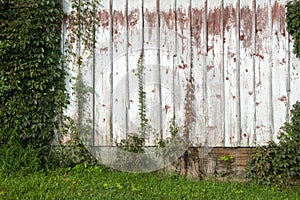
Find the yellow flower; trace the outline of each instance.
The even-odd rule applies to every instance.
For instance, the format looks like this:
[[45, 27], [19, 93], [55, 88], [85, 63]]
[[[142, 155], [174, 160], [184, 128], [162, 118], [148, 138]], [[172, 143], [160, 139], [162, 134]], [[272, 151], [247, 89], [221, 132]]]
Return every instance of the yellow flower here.
[[122, 185], [118, 183], [117, 186], [117, 188], [121, 190], [122, 188], [123, 190], [123, 186]]
[[107, 185], [109, 184], [105, 183], [104, 182], [103, 187], [107, 188], [109, 186]]
[[243, 191], [241, 190], [235, 190], [235, 193], [238, 194], [243, 193]]

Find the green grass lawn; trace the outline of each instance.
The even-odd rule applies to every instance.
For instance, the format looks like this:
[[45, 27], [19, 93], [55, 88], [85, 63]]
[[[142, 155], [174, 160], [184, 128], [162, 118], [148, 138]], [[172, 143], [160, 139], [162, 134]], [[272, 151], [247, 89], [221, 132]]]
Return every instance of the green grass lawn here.
[[80, 199], [120, 199], [124, 200], [135, 199], [168, 199], [172, 200], [179, 199], [250, 199], [288, 199], [293, 200], [300, 199], [299, 192], [296, 188], [281, 191], [272, 187], [265, 187], [251, 183], [242, 182], [214, 181], [189, 180], [175, 175], [160, 175], [152, 173], [150, 174], [132, 174], [121, 172], [114, 172], [110, 170], [99, 167], [94, 167], [86, 168], [80, 164], [72, 169], [56, 170], [44, 172], [38, 172], [26, 175], [16, 174], [8, 176], [0, 175], [0, 199]]

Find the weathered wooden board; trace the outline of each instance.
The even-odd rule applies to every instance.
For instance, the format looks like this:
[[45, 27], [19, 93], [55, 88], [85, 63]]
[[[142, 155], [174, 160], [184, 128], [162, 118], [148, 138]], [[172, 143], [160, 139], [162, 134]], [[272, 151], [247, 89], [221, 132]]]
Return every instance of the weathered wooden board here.
[[137, 86], [138, 82], [136, 74], [137, 67], [137, 63], [140, 55], [142, 51], [143, 35], [143, 28], [142, 30], [143, 22], [142, 9], [143, 5], [142, 0], [136, 1], [128, 1], [128, 14], [127, 12], [128, 18], [128, 76], [127, 74], [128, 80], [128, 89], [129, 101], [127, 105], [126, 103], [128, 114], [128, 134], [138, 133], [138, 126], [140, 122], [138, 115], [138, 105]]
[[[289, 49], [288, 44], [288, 36], [285, 27], [285, 0], [271, 0], [272, 16], [272, 23], [271, 39], [271, 55], [272, 57], [270, 61], [272, 66], [272, 91], [273, 111], [274, 131], [278, 131], [283, 124], [287, 118], [288, 110], [289, 112], [290, 107], [287, 100], [288, 98], [288, 90], [289, 86], [286, 81], [289, 79], [288, 68], [288, 53]], [[276, 140], [276, 134], [273, 134], [271, 139]], [[283, 113], [280, 115], [277, 113]]]
[[126, 106], [124, 106], [128, 104], [128, 87], [126, 84], [128, 79], [127, 74], [128, 69], [127, 66], [128, 47], [127, 34], [127, 15], [126, 11], [127, 2], [125, 1], [118, 2], [112, 1], [113, 14], [112, 17], [112, 40], [113, 45], [112, 47], [113, 61], [112, 59], [113, 67], [113, 79], [112, 108], [112, 115], [113, 139], [113, 143], [120, 143], [120, 139], [126, 138], [127, 132], [127, 120], [126, 116], [127, 112]]
[[98, 19], [100, 22], [100, 27], [96, 35], [97, 43], [95, 53], [96, 58], [95, 71], [95, 86], [94, 90], [95, 98], [95, 107], [94, 109], [95, 117], [94, 121], [95, 125], [95, 144], [100, 146], [105, 145], [110, 145], [112, 138], [112, 123], [111, 110], [112, 106], [111, 97], [111, 87], [112, 63], [109, 61], [112, 57], [112, 36], [111, 38], [112, 25], [111, 21], [112, 17], [112, 8], [110, 8], [110, 1], [103, 1], [102, 4], [103, 7], [98, 14]]
[[254, 1], [242, 0], [240, 2], [240, 31], [239, 35], [240, 45], [240, 57], [239, 64], [240, 72], [239, 76], [240, 82], [239, 86], [240, 94], [240, 103], [241, 125], [241, 130], [240, 134], [241, 142], [240, 146], [250, 146], [255, 145], [255, 118], [256, 114], [255, 109], [255, 79], [254, 80], [255, 74], [254, 55], [255, 49], [255, 22], [256, 18], [255, 11], [256, 5]]
[[235, 4], [230, 0], [223, 0], [223, 10], [224, 8], [223, 15], [223, 50], [224, 52], [223, 57], [224, 89], [224, 114], [225, 118], [224, 121], [225, 123], [224, 132], [230, 134], [224, 137], [226, 146], [235, 146], [239, 143], [240, 139], [240, 134], [239, 136], [240, 128], [240, 116], [239, 103], [240, 99], [239, 88], [239, 64], [240, 60], [239, 47], [239, 16], [240, 14], [239, 1]]
[[[225, 143], [224, 121], [225, 117], [224, 106], [224, 78], [223, 73], [224, 75], [223, 51], [224, 45], [223, 38], [224, 40], [223, 25], [223, 9], [222, 1], [207, 1], [207, 25], [208, 23], [207, 32], [207, 78], [206, 82], [207, 86], [207, 100], [208, 120], [207, 124], [208, 132], [208, 146], [223, 146]], [[232, 133], [227, 133], [230, 135]]]
[[162, 138], [165, 139], [171, 136], [169, 127], [169, 123], [175, 114], [175, 121], [176, 119], [175, 106], [176, 102], [179, 102], [179, 96], [177, 87], [174, 82], [175, 70], [175, 65], [174, 60], [177, 54], [176, 49], [175, 11], [175, 2], [170, 3], [165, 1], [160, 1], [158, 10], [159, 14], [159, 27], [159, 41], [158, 45], [160, 57], [160, 71], [161, 75], [160, 79], [161, 87], [161, 99], [162, 127]]
[[261, 144], [265, 144], [272, 139], [271, 135], [274, 130], [273, 125], [274, 125], [272, 117], [273, 112], [272, 111], [273, 106], [272, 97], [272, 86], [271, 82], [272, 78], [271, 67], [272, 67], [270, 62], [271, 56], [271, 42], [270, 38], [271, 34], [271, 19], [270, 12], [271, 8], [268, 0], [263, 0], [256, 3], [256, 37], [255, 42], [256, 46], [255, 59], [255, 75], [256, 109], [256, 143]]
[[162, 99], [161, 74], [160, 47], [160, 25], [159, 27], [160, 17], [159, 13], [160, 5], [160, 1], [156, 0], [149, 0], [144, 2], [144, 27], [143, 31], [144, 37], [144, 64], [145, 68], [144, 75], [144, 84], [146, 95], [146, 101], [147, 113], [149, 129], [146, 134], [146, 145], [155, 144], [163, 136], [163, 132], [162, 128], [163, 124], [162, 113]]
[[[291, 52], [293, 43], [286, 30], [285, 17], [285, 0], [168, 0], [164, 1], [154, 0], [119, 1], [113, 0], [103, 0], [97, 18], [100, 24], [96, 32], [97, 45], [94, 55], [84, 54], [84, 65], [80, 68], [70, 68], [70, 76], [77, 77], [81, 72], [87, 92], [82, 111], [78, 106], [78, 95], [73, 93], [74, 81], [68, 82], [68, 90], [71, 96], [71, 103], [66, 113], [90, 130], [82, 133], [91, 141], [90, 145], [101, 146], [114, 145], [130, 135], [138, 133], [140, 124], [138, 92], [137, 64], [140, 54], [144, 54], [144, 86], [146, 94], [146, 112], [151, 130], [146, 139], [146, 145], [157, 145], [159, 140], [170, 137], [169, 123], [173, 117], [181, 131], [189, 138], [191, 146], [250, 146], [263, 145], [271, 140], [275, 140], [279, 129], [288, 118], [290, 108], [300, 97], [299, 59]], [[64, 35], [68, 34], [66, 29]]]
[[207, 113], [206, 109], [207, 107], [206, 103], [207, 99], [206, 75], [206, 57], [207, 51], [206, 47], [207, 45], [206, 36], [207, 32], [206, 17], [206, 0], [202, 0], [200, 1], [193, 1], [191, 7], [191, 46], [192, 44], [191, 52], [192, 56], [191, 61], [193, 67], [192, 69], [192, 73], [194, 81], [194, 94], [195, 98], [193, 102], [194, 110], [194, 118], [193, 125], [191, 131], [191, 136], [190, 138], [192, 145], [207, 146], [207, 129], [206, 125], [207, 117]]

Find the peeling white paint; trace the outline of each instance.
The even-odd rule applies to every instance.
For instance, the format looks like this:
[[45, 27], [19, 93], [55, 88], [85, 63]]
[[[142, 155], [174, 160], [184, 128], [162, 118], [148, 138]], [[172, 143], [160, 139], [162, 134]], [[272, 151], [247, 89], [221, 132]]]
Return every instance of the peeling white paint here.
[[[186, 90], [191, 73], [194, 99], [191, 103], [190, 111], [195, 117], [189, 127], [189, 136], [192, 146], [202, 145], [217, 146], [250, 146], [263, 145], [272, 139], [276, 139], [277, 132], [287, 118], [290, 108], [300, 97], [299, 60], [291, 53], [292, 45], [284, 23], [284, 8], [286, 0], [262, 0], [258, 1], [238, 0], [168, 0], [164, 1], [154, 0], [121, 1], [101, 0], [102, 7], [98, 17], [101, 24], [96, 33], [97, 43], [94, 66], [92, 57], [86, 57], [82, 70], [84, 81], [95, 93], [88, 93], [83, 116], [86, 124], [94, 127], [94, 131], [81, 134], [93, 134], [94, 141], [92, 145], [99, 146], [111, 145], [138, 131], [139, 122], [138, 111], [137, 79], [135, 72], [139, 55], [144, 51], [145, 67], [145, 83], [149, 123], [156, 132], [147, 139], [147, 145], [156, 145], [159, 138], [169, 138], [169, 122], [175, 114], [179, 127], [183, 129], [188, 113], [185, 108]], [[76, 95], [71, 95], [71, 105], [66, 112], [76, 120]], [[73, 83], [69, 83], [69, 93], [75, 92], [71, 89]], [[76, 76], [76, 68], [69, 74]]]

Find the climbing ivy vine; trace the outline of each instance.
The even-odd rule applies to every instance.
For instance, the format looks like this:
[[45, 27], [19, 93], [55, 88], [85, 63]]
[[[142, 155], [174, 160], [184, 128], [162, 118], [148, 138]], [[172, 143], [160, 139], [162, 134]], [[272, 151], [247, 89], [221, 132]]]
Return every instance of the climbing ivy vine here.
[[287, 11], [286, 14], [287, 31], [290, 33], [294, 40], [293, 52], [298, 58], [300, 55], [300, 1], [298, 0], [294, 0], [296, 1], [289, 1], [286, 6]]
[[89, 54], [92, 53], [95, 47], [96, 43], [96, 39], [95, 35], [97, 27], [100, 26], [100, 21], [98, 18], [97, 14], [101, 5], [99, 0], [70, 0], [71, 8], [70, 13], [65, 13], [64, 17], [67, 27], [67, 36], [65, 44], [68, 48], [66, 50], [67, 60], [79, 64], [77, 65], [82, 65], [82, 56], [85, 52]]
[[[100, 4], [99, 0], [26, 0], [0, 0], [0, 106], [0, 170], [18, 170], [25, 167], [29, 171], [41, 167], [47, 160], [51, 147], [51, 142], [58, 131], [63, 118], [63, 110], [68, 103], [68, 96], [65, 87], [65, 82], [67, 75], [68, 67], [72, 65], [78, 69], [79, 75], [77, 82], [77, 88], [82, 91], [87, 91], [81, 87], [82, 80], [81, 76], [82, 56], [87, 51], [92, 52], [96, 44], [95, 32], [98, 25], [97, 15]], [[62, 24], [67, 25], [67, 37], [62, 41]], [[71, 5], [71, 13], [64, 13], [64, 3]], [[63, 42], [66, 49], [62, 51]]]
[[[65, 90], [65, 80], [66, 72], [61, 65], [61, 33], [62, 11], [62, 4], [61, 0], [8, 0], [4, 1], [0, 1], [0, 102], [0, 163], [1, 169], [13, 169], [26, 168], [30, 170], [44, 164], [50, 148], [50, 144], [58, 127], [61, 113], [68, 100]], [[29, 166], [34, 162], [35, 167]]]
[[70, 12], [64, 14], [64, 23], [66, 26], [66, 32], [64, 32], [66, 37], [65, 44], [65, 65], [69, 66], [70, 70], [78, 72], [76, 76], [71, 78], [76, 82], [73, 85], [73, 90], [75, 91], [77, 104], [77, 126], [82, 126], [81, 122], [83, 117], [85, 103], [86, 103], [88, 94], [93, 92], [92, 89], [85, 85], [82, 72], [85, 66], [84, 61], [91, 56], [94, 51], [96, 44], [96, 30], [99, 25], [100, 21], [97, 15], [101, 6], [100, 4], [100, 0], [70, 0], [69, 3], [71, 4], [66, 6], [70, 8]]

